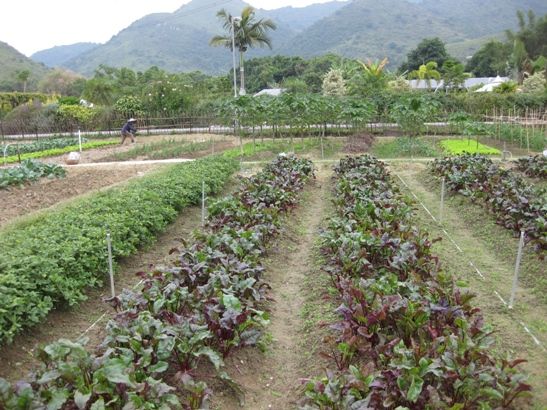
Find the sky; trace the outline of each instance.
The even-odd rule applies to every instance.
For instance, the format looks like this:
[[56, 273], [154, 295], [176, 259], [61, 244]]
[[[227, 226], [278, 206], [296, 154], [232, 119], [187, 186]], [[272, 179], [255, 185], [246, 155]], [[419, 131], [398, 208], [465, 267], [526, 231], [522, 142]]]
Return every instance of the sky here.
[[[25, 55], [29, 56], [35, 52], [59, 45], [65, 45], [81, 42], [105, 43], [113, 36], [136, 20], [148, 14], [162, 12], [173, 12], [190, 0], [13, 0], [9, 1], [3, 0], [0, 4], [0, 41], [7, 43]], [[332, 0], [247, 0], [247, 2], [257, 8], [272, 9], [286, 6], [301, 7], [314, 3], [323, 3]], [[222, 6], [230, 0], [208, 0], [212, 7]]]

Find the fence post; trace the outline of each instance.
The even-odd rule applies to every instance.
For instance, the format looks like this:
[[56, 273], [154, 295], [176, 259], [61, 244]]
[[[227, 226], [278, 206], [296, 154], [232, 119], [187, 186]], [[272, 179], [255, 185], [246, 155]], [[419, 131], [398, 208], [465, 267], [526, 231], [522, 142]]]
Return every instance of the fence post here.
[[111, 291], [111, 296], [114, 297], [116, 296], [115, 292], [114, 283], [113, 264], [112, 255], [112, 250], [111, 237], [110, 232], [107, 232], [107, 242], [108, 256], [109, 272]]
[[522, 229], [519, 242], [516, 262], [515, 266], [515, 270], [512, 287], [511, 295], [509, 303], [509, 309], [513, 309], [517, 285], [518, 285], [518, 278], [520, 266], [522, 255], [522, 249], [523, 251], [525, 233]]

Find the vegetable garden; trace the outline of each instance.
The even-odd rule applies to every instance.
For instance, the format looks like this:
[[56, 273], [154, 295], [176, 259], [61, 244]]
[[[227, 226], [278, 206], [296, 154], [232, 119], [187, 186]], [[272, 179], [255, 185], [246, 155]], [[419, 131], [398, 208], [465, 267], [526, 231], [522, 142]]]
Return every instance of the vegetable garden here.
[[[544, 346], [544, 325], [530, 322], [525, 313], [521, 318], [538, 344], [530, 347], [528, 335], [519, 335], [523, 349], [507, 353], [506, 343], [494, 334], [490, 309], [483, 309], [486, 293], [477, 288], [479, 299], [467, 288], [465, 271], [454, 274], [451, 260], [436, 256], [438, 242], [415, 218], [417, 202], [408, 197], [407, 187], [397, 186], [388, 165], [370, 156], [344, 157], [332, 167], [348, 146], [303, 119], [301, 124], [271, 128], [274, 134], [187, 164], [172, 166], [47, 212], [0, 231], [0, 343], [7, 346], [22, 339], [56, 309], [71, 309], [86, 299], [89, 288], [102, 286], [109, 262], [104, 236], [112, 234], [114, 265], [150, 244], [184, 209], [203, 200], [201, 196], [222, 192], [231, 175], [248, 159], [292, 149], [306, 157], [333, 158], [314, 163], [309, 159], [282, 154], [250, 178], [243, 178], [234, 193], [208, 203], [206, 225], [171, 251], [171, 262], [138, 273], [139, 285], [106, 300], [115, 310], [105, 327], [99, 323], [102, 344], [88, 346], [88, 338], [49, 340], [34, 352], [38, 363], [24, 381], [1, 379], [7, 374], [0, 370], [0, 409], [168, 409], [232, 408], [225, 397], [234, 397], [244, 408], [257, 408], [245, 402], [245, 395], [257, 387], [282, 408], [323, 409], [460, 409], [533, 408], [543, 403], [545, 381], [542, 358], [532, 370], [527, 365], [528, 353]], [[271, 329], [273, 305], [282, 303], [265, 263], [283, 240], [299, 210], [311, 201], [326, 201], [330, 198], [309, 198], [317, 172], [321, 173], [320, 184], [332, 185], [332, 209], [318, 240], [321, 255], [314, 255], [308, 241], [310, 261], [322, 268], [314, 273], [325, 277], [327, 289], [314, 297], [332, 309], [330, 314], [318, 318], [315, 326], [329, 333], [323, 344], [305, 332], [282, 336], [302, 339], [302, 360], [311, 362], [308, 373], [282, 375], [300, 388], [297, 393], [274, 392], [269, 385], [257, 385], [258, 376], [243, 369], [243, 358], [259, 363], [281, 336]], [[547, 247], [544, 158], [536, 154], [505, 165], [479, 154], [464, 154], [431, 160], [426, 167], [433, 185], [444, 179], [448, 194], [484, 206], [484, 218], [495, 220], [511, 239], [524, 230], [527, 249], [532, 249], [538, 267], [544, 259]], [[18, 167], [0, 169], [0, 186], [24, 186], [42, 177], [64, 177], [64, 168], [27, 161]], [[156, 142], [117, 157], [147, 156], [170, 157], [171, 142]], [[179, 156], [212, 149], [210, 141], [174, 144]], [[423, 144], [425, 156], [444, 157], [442, 138]], [[423, 137], [402, 137], [394, 140], [401, 150], [419, 149]], [[484, 148], [475, 140], [451, 139], [447, 143]], [[307, 346], [319, 344], [320, 360], [315, 363]], [[280, 378], [281, 369], [263, 369]], [[532, 301], [523, 298], [520, 304], [528, 309]], [[293, 110], [306, 106], [293, 101]], [[264, 400], [259, 408], [273, 408]], [[367, 111], [366, 104], [352, 108]], [[400, 170], [412, 163], [401, 161]], [[542, 289], [543, 277], [534, 285]], [[498, 314], [512, 317], [510, 310]], [[243, 371], [251, 380], [239, 378]], [[534, 306], [543, 313], [545, 305]]]

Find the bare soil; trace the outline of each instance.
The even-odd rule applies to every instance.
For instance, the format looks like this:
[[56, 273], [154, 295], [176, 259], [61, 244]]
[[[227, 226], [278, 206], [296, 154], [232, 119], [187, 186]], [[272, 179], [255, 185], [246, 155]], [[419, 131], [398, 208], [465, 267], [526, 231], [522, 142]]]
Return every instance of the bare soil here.
[[122, 167], [104, 167], [99, 169], [79, 168], [67, 168], [67, 177], [59, 179], [43, 179], [35, 183], [23, 186], [0, 190], [0, 229], [14, 219], [57, 204], [83, 194], [91, 192], [123, 182], [135, 177], [141, 176], [158, 167], [158, 165], [145, 164], [145, 165]]
[[295, 212], [286, 219], [287, 230], [276, 241], [264, 263], [266, 269], [265, 278], [272, 288], [269, 295], [273, 301], [270, 305], [271, 321], [266, 338], [269, 342], [265, 352], [255, 349], [245, 349], [236, 353], [227, 360], [227, 372], [242, 388], [245, 394], [245, 404], [241, 407], [237, 397], [227, 390], [217, 392], [213, 398], [212, 408], [225, 410], [238, 409], [283, 409], [294, 408], [301, 395], [302, 388], [301, 379], [309, 376], [310, 363], [309, 346], [304, 342], [307, 338], [304, 328], [305, 324], [301, 313], [306, 303], [306, 279], [314, 271], [314, 248], [320, 225], [323, 221], [327, 202], [329, 172], [324, 169], [318, 171], [317, 180], [304, 192], [304, 200]]
[[[136, 144], [156, 142], [167, 140], [177, 140], [191, 142], [203, 142], [215, 139], [215, 150], [217, 150], [216, 142], [220, 143], [231, 142], [234, 138], [231, 136], [212, 134], [169, 134], [167, 135], [137, 135], [136, 140]], [[117, 153], [125, 152], [131, 150], [136, 145], [127, 140], [123, 145], [119, 144], [83, 151], [79, 163], [88, 163], [103, 162], [108, 158]], [[51, 163], [65, 164], [65, 160], [66, 154], [62, 155], [40, 159], [40, 161]], [[204, 151], [202, 156], [210, 154], [210, 151]], [[121, 139], [113, 138], [110, 140], [121, 141]], [[194, 156], [187, 158], [196, 158]]]

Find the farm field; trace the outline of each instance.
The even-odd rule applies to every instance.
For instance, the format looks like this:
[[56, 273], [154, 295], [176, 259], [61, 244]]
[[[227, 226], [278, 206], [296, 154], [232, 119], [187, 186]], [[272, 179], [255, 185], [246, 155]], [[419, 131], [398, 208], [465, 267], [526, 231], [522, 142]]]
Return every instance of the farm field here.
[[[268, 311], [268, 322], [260, 344], [243, 349], [235, 348], [224, 359], [223, 369], [242, 390], [246, 401], [241, 405], [242, 395], [222, 378], [212, 378], [206, 374], [213, 368], [208, 358], [200, 359], [193, 375], [206, 381], [213, 393], [198, 397], [210, 400], [212, 409], [245, 409], [296, 408], [305, 404], [302, 380], [324, 377], [324, 367], [332, 367], [332, 356], [337, 349], [337, 336], [327, 326], [340, 320], [335, 311], [342, 301], [325, 271], [320, 237], [333, 213], [333, 164], [346, 155], [368, 151], [371, 140], [362, 144], [360, 139], [326, 138], [323, 150], [314, 142], [299, 141], [274, 144], [246, 141], [241, 176], [253, 175], [279, 151], [288, 151], [297, 143], [296, 151], [315, 162], [315, 179], [309, 180], [288, 213], [280, 218], [280, 234], [269, 243], [260, 259], [264, 272], [263, 282], [269, 289], [253, 308]], [[543, 282], [533, 279], [545, 274], [542, 264], [535, 253], [525, 248], [520, 283], [514, 311], [509, 311], [500, 299], [508, 300], [518, 240], [509, 231], [495, 224], [495, 219], [481, 207], [464, 198], [448, 196], [445, 203], [443, 224], [439, 225], [429, 214], [438, 215], [439, 185], [428, 172], [425, 161], [404, 160], [387, 162], [393, 183], [414, 202], [413, 223], [441, 241], [432, 244], [432, 250], [439, 258], [444, 270], [455, 277], [459, 285], [478, 295], [470, 302], [481, 309], [487, 324], [493, 327], [494, 346], [491, 350], [497, 354], [508, 352], [511, 358], [523, 358], [529, 361], [518, 365], [519, 370], [526, 372], [533, 390], [532, 398], [518, 398], [514, 407], [540, 409], [547, 401], [546, 345], [547, 339], [545, 291]], [[88, 351], [95, 349], [107, 334], [104, 324], [117, 314], [100, 300], [109, 293], [106, 287], [90, 291], [88, 300], [76, 307], [54, 310], [39, 327], [16, 337], [14, 343], [0, 348], [0, 362], [9, 364], [0, 371], [0, 376], [14, 382], [38, 365], [35, 356], [40, 344], [49, 343], [60, 337], [75, 339], [84, 332], [89, 338]], [[7, 212], [4, 224], [25, 215], [32, 218], [34, 212], [46, 207], [64, 207], [67, 198], [82, 199], [105, 187], [120, 184], [158, 169], [158, 165], [105, 166], [95, 169], [71, 167], [65, 180], [49, 180], [0, 193], [0, 201]], [[178, 254], [169, 255], [169, 251], [201, 236], [199, 229], [200, 207], [189, 207], [160, 235], [155, 243], [139, 250], [137, 255], [121, 258], [117, 272], [118, 289], [134, 287], [140, 280], [134, 273], [172, 265]], [[132, 148], [121, 147], [116, 151], [110, 148], [91, 153], [84, 161], [119, 160]], [[238, 140], [226, 139], [216, 147], [230, 154], [239, 150]], [[189, 158], [206, 155], [212, 147], [208, 141], [201, 141], [206, 150], [189, 149], [186, 153]], [[225, 195], [236, 190], [231, 182], [218, 196]], [[139, 155], [131, 159], [143, 160], [152, 157]], [[221, 211], [215, 208], [211, 211], [214, 218]], [[99, 317], [100, 322], [85, 332]], [[177, 392], [184, 398], [187, 390]]]

